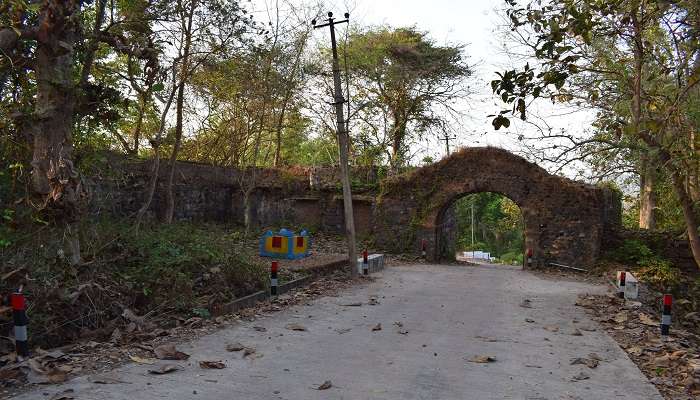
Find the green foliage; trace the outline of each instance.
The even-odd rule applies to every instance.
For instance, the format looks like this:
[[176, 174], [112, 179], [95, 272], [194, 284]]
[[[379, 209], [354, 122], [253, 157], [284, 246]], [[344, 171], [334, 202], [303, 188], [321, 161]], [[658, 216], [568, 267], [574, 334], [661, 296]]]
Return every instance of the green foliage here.
[[637, 265], [653, 257], [653, 252], [648, 246], [639, 240], [632, 239], [628, 239], [623, 241], [622, 245], [611, 251], [606, 256], [611, 260], [622, 263], [632, 265]]
[[[131, 220], [104, 219], [84, 221], [80, 229], [84, 263], [78, 266], [71, 266], [64, 255], [62, 242], [53, 239], [61, 236], [60, 230], [53, 226], [32, 225], [32, 231], [27, 225], [21, 235], [13, 233], [11, 243], [5, 247], [0, 246], [0, 275], [8, 277], [0, 282], [0, 292], [7, 293], [23, 283], [33, 308], [30, 329], [35, 335], [38, 344], [59, 345], [85, 331], [98, 329], [119, 316], [126, 307], [141, 315], [153, 311], [157, 315], [168, 312], [177, 315], [207, 317], [211, 305], [220, 304], [265, 288], [268, 280], [266, 267], [257, 260], [255, 246], [240, 233], [219, 225], [194, 225], [190, 223], [177, 223], [170, 225], [144, 225], [138, 232], [134, 232]], [[5, 321], [0, 321], [0, 329], [6, 329]], [[48, 329], [52, 333], [41, 336]]]
[[673, 266], [669, 261], [661, 259], [657, 257], [652, 257], [640, 262], [641, 269], [637, 272], [639, 279], [660, 288], [669, 288], [676, 287], [681, 281], [681, 271]]
[[505, 253], [499, 257], [501, 262], [508, 265], [523, 265], [524, 260], [524, 256], [522, 251], [517, 252], [513, 251], [514, 252], [509, 252]]
[[[683, 215], [680, 199], [688, 199], [684, 207], [697, 207], [698, 169], [699, 162], [696, 139], [700, 126], [698, 117], [700, 66], [697, 62], [700, 46], [697, 36], [700, 2], [687, 0], [674, 2], [656, 1], [590, 1], [574, 2], [567, 0], [506, 0], [505, 14], [509, 21], [508, 32], [516, 32], [509, 36], [529, 51], [528, 56], [535, 58], [538, 63], [497, 73], [497, 78], [491, 82], [493, 93], [501, 97], [504, 107], [492, 116], [495, 128], [502, 127], [509, 116], [526, 119], [525, 109], [540, 98], [553, 103], [562, 103], [598, 111], [592, 128], [583, 134], [541, 135], [546, 142], [537, 151], [543, 159], [558, 160], [563, 166], [575, 161], [583, 161], [590, 165], [591, 179], [615, 179], [634, 190], [644, 182], [658, 200], [653, 206], [658, 229], [682, 232], [697, 224], [697, 215]], [[639, 227], [639, 197], [626, 201], [624, 221], [626, 227]], [[564, 136], [573, 143], [562, 145]], [[672, 184], [673, 180], [684, 184]]]
[[[213, 284], [208, 280], [215, 276], [224, 282], [213, 282], [215, 287], [223, 288], [222, 296], [232, 298], [256, 288], [263, 287], [265, 270], [261, 265], [251, 262], [251, 250], [244, 251], [237, 243], [241, 236], [238, 232], [228, 235], [220, 227], [212, 226], [201, 227], [183, 223], [151, 227], [123, 237], [119, 244], [127, 255], [118, 273], [121, 279], [128, 282], [136, 290], [141, 292], [154, 302], [174, 301], [177, 306], [186, 307], [191, 303], [199, 285]], [[237, 284], [228, 288], [227, 282]]]
[[414, 27], [377, 27], [357, 30], [351, 34], [346, 44], [340, 46], [339, 51], [343, 56], [352, 77], [352, 103], [358, 105], [358, 116], [355, 120], [355, 148], [359, 154], [358, 160], [366, 165], [373, 165], [388, 161], [394, 169], [406, 165], [409, 145], [427, 135], [441, 134], [449, 118], [455, 111], [453, 107], [457, 99], [466, 97], [468, 90], [461, 84], [473, 73], [465, 61], [463, 45], [439, 45], [425, 33]]
[[[497, 193], [486, 192], [466, 196], [456, 201], [454, 205], [458, 228], [457, 241], [458, 249], [467, 250], [480, 250], [489, 252], [495, 257], [500, 257], [508, 253], [520, 254], [524, 245], [524, 238], [522, 217], [519, 207], [509, 199]], [[474, 234], [475, 244], [471, 243], [472, 225], [472, 207], [474, 212]]]
[[679, 269], [673, 267], [672, 263], [658, 256], [646, 244], [639, 240], [633, 239], [627, 239], [616, 249], [606, 254], [606, 258], [629, 266], [636, 266], [637, 275], [640, 280], [660, 288], [669, 288], [677, 286], [681, 280], [681, 273]]

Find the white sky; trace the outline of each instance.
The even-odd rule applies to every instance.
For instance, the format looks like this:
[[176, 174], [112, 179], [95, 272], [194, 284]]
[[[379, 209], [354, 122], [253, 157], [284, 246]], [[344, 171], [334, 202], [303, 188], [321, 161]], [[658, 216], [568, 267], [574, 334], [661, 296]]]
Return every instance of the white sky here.
[[[522, 67], [525, 61], [519, 60], [511, 61], [502, 50], [504, 43], [499, 43], [499, 26], [501, 19], [497, 10], [504, 6], [504, 0], [349, 0], [350, 6], [342, 0], [326, 1], [326, 8], [339, 16], [349, 10], [351, 23], [366, 25], [414, 26], [428, 33], [439, 44], [465, 44], [469, 64], [474, 66], [474, 75], [469, 84], [474, 93], [462, 107], [467, 112], [455, 141], [450, 143], [452, 150], [459, 146], [480, 146], [489, 145], [503, 147], [516, 152], [523, 150], [516, 138], [518, 134], [535, 135], [535, 127], [514, 120], [509, 130], [494, 131], [488, 115], [496, 113], [505, 106], [498, 98], [492, 95], [490, 81], [496, 77], [495, 72], [511, 67]], [[543, 102], [537, 106], [538, 114], [546, 118], [549, 125], [555, 130], [564, 129], [573, 133], [579, 133], [590, 125], [591, 114], [580, 113], [575, 115], [555, 116], [562, 113], [562, 109]], [[414, 164], [428, 154], [438, 160], [445, 155], [445, 144], [434, 139], [415, 146]], [[328, 39], [319, 32], [316, 39]], [[573, 177], [573, 170], [564, 172]], [[293, 3], [308, 0], [289, 0]]]

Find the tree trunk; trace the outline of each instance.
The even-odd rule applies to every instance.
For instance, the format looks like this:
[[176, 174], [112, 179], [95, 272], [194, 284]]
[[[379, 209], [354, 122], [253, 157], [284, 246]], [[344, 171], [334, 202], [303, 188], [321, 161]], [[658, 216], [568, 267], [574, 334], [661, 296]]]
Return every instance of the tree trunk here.
[[137, 232], [145, 215], [150, 207], [156, 189], [160, 166], [160, 147], [163, 133], [165, 129], [166, 119], [177, 89], [175, 85], [176, 81], [176, 74], [173, 75], [173, 86], [161, 116], [159, 129], [155, 137], [151, 142], [154, 152], [154, 165], [151, 174], [150, 180], [146, 190], [146, 194], [144, 202], [136, 215], [135, 228]]
[[671, 153], [660, 145], [656, 138], [646, 133], [640, 133], [640, 138], [651, 148], [657, 150], [658, 156], [658, 160], [661, 165], [665, 165], [670, 174], [675, 192], [681, 205], [687, 230], [689, 243], [697, 268], [700, 268], [700, 238], [698, 235], [698, 218], [694, 211], [694, 205], [686, 189], [684, 175], [673, 165]]
[[276, 129], [276, 146], [275, 151], [274, 166], [276, 167], [280, 166], [281, 162], [281, 146], [282, 132], [284, 123], [284, 119], [286, 111], [288, 100], [286, 96], [280, 112]]
[[390, 163], [394, 172], [398, 172], [399, 169], [403, 164], [405, 160], [403, 158], [403, 147], [406, 129], [406, 124], [399, 119], [400, 118], [395, 117], [395, 122], [393, 130], [392, 141], [392, 151]]
[[677, 195], [683, 211], [684, 219], [687, 229], [689, 243], [696, 265], [700, 269], [700, 238], [698, 235], [698, 224], [697, 217], [694, 211], [693, 203], [685, 188], [682, 176], [676, 171], [672, 171], [672, 179], [674, 188]]
[[190, 49], [192, 38], [192, 28], [194, 12], [196, 7], [196, 0], [191, 0], [189, 12], [187, 18], [187, 24], [183, 32], [185, 40], [183, 48], [178, 90], [177, 96], [176, 115], [175, 141], [170, 159], [169, 170], [166, 186], [166, 204], [163, 217], [163, 222], [167, 224], [171, 224], [173, 219], [174, 209], [174, 205], [173, 184], [177, 158], [180, 150], [182, 138], [183, 123], [184, 90], [188, 75]]
[[244, 212], [244, 218], [245, 236], [247, 237], [250, 233], [252, 229], [253, 223], [253, 213], [251, 201], [251, 196], [253, 189], [252, 187], [245, 190], [243, 194]]
[[72, 21], [80, 10], [77, 2], [56, 2], [50, 11], [43, 12], [41, 18], [44, 31], [40, 30], [37, 41], [35, 71], [37, 84], [35, 109], [27, 128], [33, 139], [33, 147], [31, 189], [34, 195], [41, 198], [41, 208], [46, 210], [65, 226], [66, 248], [71, 263], [76, 264], [80, 262], [80, 248], [77, 227], [87, 193], [78, 171], [73, 164], [72, 157], [73, 147], [71, 134], [74, 123], [75, 99], [74, 69], [73, 65], [74, 47], [78, 35], [77, 28]]
[[178, 88], [176, 108], [176, 118], [175, 141], [169, 162], [169, 168], [166, 186], [166, 203], [163, 218], [163, 222], [167, 224], [171, 224], [173, 220], [174, 208], [174, 203], [173, 184], [177, 158], [181, 145], [183, 125], [184, 86], [184, 82], [181, 83]]
[[655, 218], [656, 196], [655, 190], [656, 182], [656, 171], [651, 161], [644, 155], [640, 167], [640, 188], [639, 199], [640, 203], [639, 216], [639, 228], [653, 230], [656, 222]]
[[147, 98], [148, 94], [146, 92], [139, 94], [139, 107], [136, 125], [133, 132], [134, 143], [132, 149], [127, 149], [130, 153], [134, 155], [138, 155], [141, 137], [141, 133], [143, 128], [143, 121], [147, 106], [148, 103]]

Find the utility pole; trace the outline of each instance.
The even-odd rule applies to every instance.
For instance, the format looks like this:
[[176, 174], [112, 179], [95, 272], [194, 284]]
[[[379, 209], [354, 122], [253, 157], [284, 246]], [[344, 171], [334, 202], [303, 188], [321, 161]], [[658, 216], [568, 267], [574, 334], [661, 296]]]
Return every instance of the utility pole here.
[[445, 134], [443, 138], [439, 138], [438, 140], [443, 141], [445, 141], [446, 149], [446, 156], [449, 156], [450, 154], [450, 143], [449, 145], [450, 140], [458, 138], [455, 136], [449, 136], [447, 132], [445, 132]]
[[472, 249], [473, 251], [474, 241], [474, 200], [472, 197], [471, 208], [471, 239]]
[[334, 102], [336, 113], [337, 132], [339, 151], [341, 180], [343, 191], [344, 213], [348, 246], [348, 253], [351, 276], [354, 277], [358, 276], [355, 236], [355, 231], [349, 168], [348, 153], [348, 144], [349, 140], [344, 117], [343, 105], [346, 101], [343, 96], [335, 33], [334, 25], [348, 22], [349, 17], [349, 13], [344, 14], [345, 20], [335, 21], [332, 12], [328, 12], [328, 22], [320, 25], [316, 25], [316, 20], [312, 20], [312, 25], [316, 28], [330, 27], [330, 31], [332, 50], [332, 67], [334, 82]]

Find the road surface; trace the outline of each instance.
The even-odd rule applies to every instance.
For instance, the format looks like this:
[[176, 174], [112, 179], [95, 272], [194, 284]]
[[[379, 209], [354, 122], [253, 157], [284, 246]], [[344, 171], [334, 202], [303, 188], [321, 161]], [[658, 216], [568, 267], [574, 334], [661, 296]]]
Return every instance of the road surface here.
[[[112, 375], [127, 383], [96, 385], [83, 376], [60, 386], [44, 387], [16, 398], [23, 400], [48, 399], [55, 394], [71, 387], [74, 399], [135, 399], [144, 400], [167, 399], [300, 399], [526, 399], [530, 400], [579, 399], [661, 399], [659, 394], [618, 346], [574, 304], [578, 293], [601, 292], [604, 288], [578, 283], [545, 280], [525, 271], [503, 266], [452, 266], [423, 265], [394, 267], [377, 274], [374, 282], [357, 286], [336, 297], [327, 297], [249, 322], [241, 323], [177, 348], [192, 355], [189, 361], [177, 362], [183, 369], [168, 375], [151, 375], [146, 372], [154, 366], [131, 363], [119, 369]], [[226, 344], [235, 342], [256, 348], [259, 358], [243, 358], [240, 353], [224, 351]], [[587, 357], [594, 352], [602, 359], [596, 368], [570, 363], [574, 358]], [[227, 368], [219, 370], [200, 369], [199, 360], [223, 360]], [[491, 356], [497, 361], [486, 363], [469, 362], [476, 356]], [[289, 323], [302, 324], [308, 331], [292, 331], [285, 328]], [[329, 380], [333, 383], [329, 389], [317, 390], [318, 386]], [[370, 297], [375, 297], [379, 304], [368, 305]], [[267, 328], [266, 332], [256, 331], [254, 326]], [[371, 329], [381, 323], [381, 331]], [[362, 301], [362, 306], [347, 306]], [[574, 336], [576, 328], [583, 335]]]

